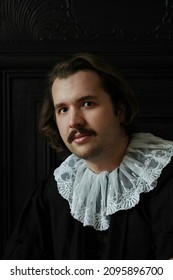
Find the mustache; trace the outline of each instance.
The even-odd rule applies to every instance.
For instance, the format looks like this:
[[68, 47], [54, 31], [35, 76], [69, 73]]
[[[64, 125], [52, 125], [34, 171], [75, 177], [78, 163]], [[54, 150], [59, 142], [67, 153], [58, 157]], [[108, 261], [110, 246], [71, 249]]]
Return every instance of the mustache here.
[[91, 136], [96, 136], [97, 134], [94, 130], [90, 129], [87, 129], [82, 127], [71, 131], [71, 133], [69, 135], [67, 140], [69, 144], [70, 142], [70, 145], [73, 141], [75, 137], [76, 133], [79, 133]]

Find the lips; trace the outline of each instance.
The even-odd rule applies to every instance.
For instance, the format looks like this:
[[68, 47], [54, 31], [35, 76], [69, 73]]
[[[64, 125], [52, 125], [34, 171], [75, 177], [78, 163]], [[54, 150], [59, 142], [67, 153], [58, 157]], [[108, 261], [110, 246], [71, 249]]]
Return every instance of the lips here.
[[81, 143], [85, 142], [90, 135], [88, 134], [75, 134], [73, 138], [73, 141], [76, 143]]
[[82, 135], [77, 135], [75, 136], [73, 141], [77, 144], [81, 144], [87, 141], [87, 140], [90, 135], [84, 134], [80, 134]]
[[88, 134], [84, 134], [78, 133], [74, 135], [73, 140], [81, 138], [88, 136], [90, 135]]

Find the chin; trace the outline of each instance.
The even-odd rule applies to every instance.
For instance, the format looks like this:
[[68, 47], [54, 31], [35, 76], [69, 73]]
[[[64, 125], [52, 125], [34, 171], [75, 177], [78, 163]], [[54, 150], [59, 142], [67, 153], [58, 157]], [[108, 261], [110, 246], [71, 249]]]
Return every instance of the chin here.
[[91, 156], [85, 153], [73, 152], [73, 154], [74, 154], [78, 157], [85, 160], [88, 160]]
[[74, 154], [80, 158], [81, 158], [85, 160], [89, 160], [94, 158], [103, 153], [103, 150], [101, 146], [99, 146], [92, 142], [93, 143], [86, 143], [81, 145], [77, 145], [74, 143], [73, 143], [70, 145], [68, 145], [68, 149]]
[[93, 153], [85, 150], [80, 149], [82, 150], [76, 149], [71, 149], [71, 152], [80, 158], [85, 159], [87, 159], [91, 157], [92, 154]]
[[102, 150], [98, 149], [91, 149], [83, 150], [82, 152], [82, 148], [81, 150], [73, 150], [72, 153], [73, 153], [80, 158], [88, 161], [95, 159], [102, 153]]

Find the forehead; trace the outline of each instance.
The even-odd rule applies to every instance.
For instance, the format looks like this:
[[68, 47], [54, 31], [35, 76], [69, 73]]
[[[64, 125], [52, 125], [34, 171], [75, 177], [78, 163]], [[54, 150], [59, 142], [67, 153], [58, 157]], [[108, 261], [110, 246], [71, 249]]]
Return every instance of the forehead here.
[[76, 90], [77, 91], [83, 91], [88, 90], [93, 91], [97, 89], [101, 88], [101, 79], [98, 74], [93, 71], [86, 71], [82, 70], [84, 71], [78, 71], [77, 73], [73, 74], [66, 78], [56, 78], [53, 83], [52, 88], [52, 93], [55, 94], [55, 93], [59, 94], [63, 92], [65, 95], [65, 93], [70, 91], [71, 92]]

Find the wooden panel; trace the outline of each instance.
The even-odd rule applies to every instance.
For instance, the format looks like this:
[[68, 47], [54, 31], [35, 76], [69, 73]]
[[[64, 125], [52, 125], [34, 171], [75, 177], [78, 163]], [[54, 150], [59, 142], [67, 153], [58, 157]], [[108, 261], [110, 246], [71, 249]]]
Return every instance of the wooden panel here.
[[139, 69], [132, 74], [132, 70], [129, 74], [129, 82], [132, 84], [140, 105], [140, 126], [143, 131], [150, 132], [167, 139], [173, 140], [173, 112], [172, 108], [173, 100], [173, 68], [167, 69], [151, 69]]
[[32, 70], [30, 71], [26, 70], [20, 71], [15, 70], [11, 71], [4, 71], [4, 141], [4, 211], [5, 218], [4, 225], [5, 240], [8, 237], [17, 219], [26, 200], [31, 193], [37, 182], [49, 172], [54, 164], [54, 156], [52, 152], [48, 147], [45, 141], [43, 141], [38, 133], [38, 127], [37, 127], [40, 108], [45, 88], [45, 72]]

